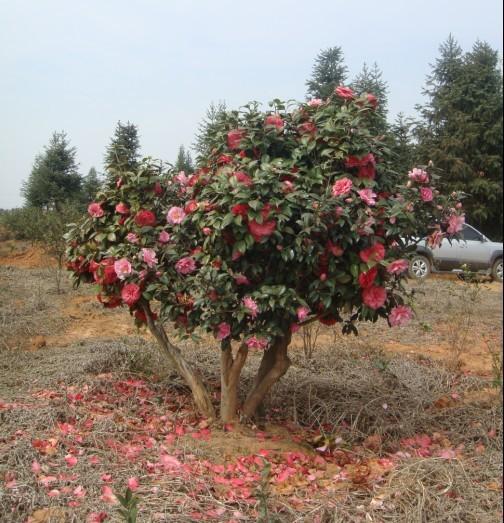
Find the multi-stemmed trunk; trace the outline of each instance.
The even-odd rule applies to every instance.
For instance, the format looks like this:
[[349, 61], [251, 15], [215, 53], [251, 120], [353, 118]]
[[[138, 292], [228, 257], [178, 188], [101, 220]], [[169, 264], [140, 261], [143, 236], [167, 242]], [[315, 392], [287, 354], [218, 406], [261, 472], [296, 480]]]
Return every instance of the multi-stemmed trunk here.
[[211, 401], [210, 395], [198, 372], [194, 369], [190, 365], [183, 356], [179, 348], [172, 344], [169, 340], [163, 327], [160, 323], [156, 323], [147, 304], [143, 304], [142, 308], [145, 314], [149, 329], [156, 339], [158, 343], [174, 367], [185, 381], [191, 390], [194, 401], [199, 412], [204, 416], [211, 419], [216, 419], [215, 410]]
[[[290, 333], [282, 337], [277, 338], [269, 349], [264, 351], [262, 359], [252, 386], [241, 408], [242, 416], [246, 419], [254, 418], [264, 399], [271, 388], [286, 372], [290, 365], [290, 360], [287, 355], [287, 351], [291, 338]], [[210, 395], [198, 372], [185, 360], [179, 348], [170, 342], [162, 325], [154, 320], [148, 304], [144, 303], [142, 307], [146, 317], [148, 327], [173, 366], [191, 389], [193, 399], [199, 412], [204, 416], [211, 419], [215, 419], [215, 412]], [[245, 364], [248, 353], [248, 348], [246, 344], [242, 343], [233, 357], [232, 346], [230, 340], [224, 340], [221, 345], [221, 395], [220, 418], [225, 424], [236, 420], [239, 408], [239, 384], [242, 370]]]

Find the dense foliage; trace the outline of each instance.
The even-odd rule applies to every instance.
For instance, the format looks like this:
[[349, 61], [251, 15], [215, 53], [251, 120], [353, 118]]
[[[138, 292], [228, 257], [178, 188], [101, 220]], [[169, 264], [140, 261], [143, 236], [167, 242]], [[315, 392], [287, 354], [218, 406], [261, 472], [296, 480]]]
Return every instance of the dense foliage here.
[[44, 152], [36, 157], [32, 170], [27, 181], [23, 183], [22, 194], [25, 200], [26, 206], [47, 209], [58, 209], [66, 201], [80, 199], [81, 193], [82, 179], [78, 172], [75, 147], [71, 147], [65, 132], [54, 132], [49, 143], [45, 148]]
[[429, 102], [420, 108], [422, 121], [417, 130], [419, 144], [418, 153], [431, 159], [443, 172], [443, 186], [448, 191], [456, 190], [467, 192], [466, 208], [469, 221], [491, 236], [502, 236], [502, 209], [503, 123], [502, 72], [500, 68], [498, 53], [485, 43], [477, 41], [470, 52], [465, 54], [451, 35], [440, 47], [440, 56], [436, 61], [428, 78], [425, 92]]
[[185, 335], [198, 327], [212, 333], [219, 341], [239, 340], [249, 349], [268, 349], [281, 340], [288, 346], [290, 333], [306, 322], [317, 320], [329, 325], [342, 322], [344, 332], [355, 331], [358, 319], [375, 321], [382, 315], [393, 325], [400, 325], [412, 317], [401, 281], [409, 264], [403, 258], [408, 240], [430, 233], [430, 242], [438, 243], [444, 232], [456, 233], [463, 221], [456, 193], [445, 199], [432, 187], [430, 174], [420, 168], [398, 179], [386, 158], [388, 151], [368, 129], [378, 102], [372, 94], [357, 95], [348, 87], [338, 87], [327, 100], [316, 99], [289, 107], [277, 100], [266, 114], [254, 103], [221, 116], [212, 137], [212, 149], [205, 166], [190, 175], [168, 171], [148, 160], [108, 182], [89, 207], [89, 217], [69, 234], [68, 260], [76, 282], [93, 281], [102, 286], [99, 298], [108, 308], [126, 304], [140, 323], [156, 317], [163, 321], [171, 321]]

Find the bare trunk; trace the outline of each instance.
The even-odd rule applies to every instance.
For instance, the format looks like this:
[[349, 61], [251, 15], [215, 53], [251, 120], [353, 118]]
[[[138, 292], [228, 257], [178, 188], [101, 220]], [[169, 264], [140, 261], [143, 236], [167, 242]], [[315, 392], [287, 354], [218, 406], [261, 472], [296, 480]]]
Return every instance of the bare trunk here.
[[178, 348], [170, 342], [162, 325], [154, 321], [150, 310], [147, 304], [143, 303], [142, 308], [146, 316], [148, 326], [150, 331], [155, 337], [163, 351], [175, 368], [191, 389], [194, 401], [198, 410], [202, 415], [211, 419], [215, 419], [215, 411], [209, 394], [199, 374], [187, 362]]
[[239, 381], [242, 369], [245, 363], [248, 352], [248, 347], [243, 343], [239, 348], [235, 357], [233, 358], [231, 342], [228, 340], [223, 340], [221, 348], [221, 404], [220, 415], [221, 419], [224, 423], [228, 423], [236, 419], [237, 414]]
[[246, 418], [251, 418], [255, 415], [257, 410], [261, 405], [266, 395], [274, 384], [285, 374], [289, 367], [291, 362], [287, 355], [287, 350], [290, 343], [291, 337], [290, 333], [285, 336], [276, 340], [272, 347], [265, 352], [252, 388], [247, 397], [242, 409], [243, 413]]

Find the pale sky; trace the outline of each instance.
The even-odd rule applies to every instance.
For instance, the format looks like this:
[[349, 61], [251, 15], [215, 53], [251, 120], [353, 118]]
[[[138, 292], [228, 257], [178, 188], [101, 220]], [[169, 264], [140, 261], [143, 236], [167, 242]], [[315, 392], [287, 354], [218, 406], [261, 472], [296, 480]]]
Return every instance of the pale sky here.
[[477, 38], [484, 40], [502, 53], [502, 0], [361, 0], [354, 2], [335, 0], [308, 2], [281, 0], [253, 0], [246, 2], [223, 0], [0, 0], [0, 209], [23, 205], [20, 190], [22, 180], [28, 177], [36, 154], [41, 152], [54, 130], [65, 130], [77, 151], [82, 175], [94, 165], [100, 172], [104, 152], [118, 120], [131, 121], [139, 126], [143, 154], [173, 162], [180, 144], [191, 145], [199, 121], [212, 101], [225, 100], [229, 108], [235, 108], [251, 100], [266, 102], [274, 98], [303, 100], [306, 92], [305, 81], [310, 76], [313, 60], [321, 48], [342, 46], [351, 77], [361, 69], [363, 62], [377, 62], [389, 84], [389, 115], [392, 120], [399, 111], [414, 116], [414, 105], [422, 101], [421, 92], [429, 66], [438, 55], [438, 47], [451, 31], [464, 50], [469, 50]]

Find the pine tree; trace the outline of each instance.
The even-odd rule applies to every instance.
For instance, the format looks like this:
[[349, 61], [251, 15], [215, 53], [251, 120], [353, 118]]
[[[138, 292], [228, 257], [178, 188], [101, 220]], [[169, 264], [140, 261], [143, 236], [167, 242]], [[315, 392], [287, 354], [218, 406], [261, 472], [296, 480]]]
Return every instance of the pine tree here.
[[174, 167], [177, 172], [183, 171], [186, 173], [192, 173], [194, 170], [194, 166], [192, 158], [190, 152], [185, 150], [185, 148], [182, 144], [179, 149], [176, 161]]
[[196, 157], [197, 163], [204, 162], [209, 155], [213, 146], [212, 139], [215, 135], [215, 131], [217, 128], [220, 117], [226, 112], [226, 105], [224, 101], [220, 101], [216, 104], [212, 102], [206, 112], [206, 114], [198, 126], [195, 142], [192, 147], [196, 153]]
[[308, 88], [307, 97], [320, 98], [326, 98], [332, 94], [337, 86], [344, 84], [347, 76], [348, 69], [344, 63], [343, 53], [341, 47], [336, 46], [320, 51], [315, 60], [312, 70], [312, 76], [306, 83]]
[[97, 172], [95, 168], [91, 167], [88, 173], [88, 175], [83, 178], [82, 189], [84, 202], [92, 201], [97, 193], [101, 183]]
[[29, 178], [23, 184], [21, 193], [25, 199], [26, 206], [47, 209], [60, 209], [64, 201], [75, 201], [81, 198], [82, 179], [78, 171], [78, 164], [76, 160], [76, 148], [71, 146], [65, 132], [54, 132], [49, 142], [42, 154], [37, 155]]
[[105, 161], [104, 161], [106, 169], [112, 168], [118, 170], [133, 170], [138, 164], [140, 145], [137, 126], [129, 122], [124, 124], [119, 121], [117, 125], [110, 143], [106, 150]]
[[420, 108], [422, 121], [417, 130], [421, 156], [430, 158], [442, 173], [442, 180], [447, 191], [460, 190], [468, 194], [464, 204], [467, 211], [467, 220], [489, 235], [501, 236], [502, 229], [502, 73], [498, 66], [498, 53], [485, 43], [476, 41], [471, 52], [464, 54], [451, 35], [440, 47], [441, 55], [433, 66], [424, 91], [429, 101]]
[[387, 122], [388, 85], [383, 78], [383, 74], [376, 62], [370, 68], [365, 62], [361, 70], [355, 77], [351, 84], [352, 89], [359, 95], [366, 93], [374, 94], [379, 102], [375, 112], [376, 122], [373, 129], [378, 133], [385, 133], [388, 127]]
[[413, 120], [410, 118], [406, 118], [403, 113], [399, 113], [394, 122], [390, 127], [391, 149], [393, 157], [394, 165], [398, 173], [404, 174], [408, 172], [414, 167], [415, 159], [415, 147], [412, 134]]

